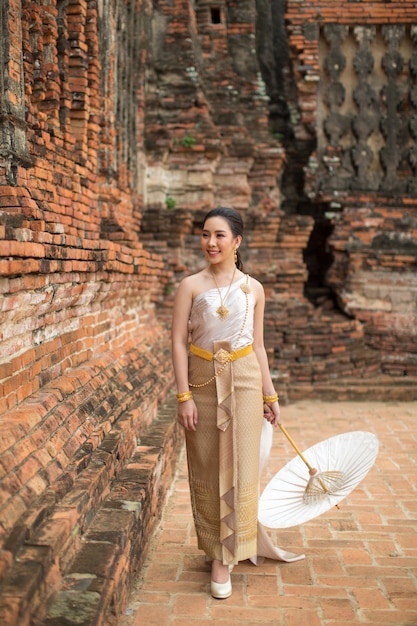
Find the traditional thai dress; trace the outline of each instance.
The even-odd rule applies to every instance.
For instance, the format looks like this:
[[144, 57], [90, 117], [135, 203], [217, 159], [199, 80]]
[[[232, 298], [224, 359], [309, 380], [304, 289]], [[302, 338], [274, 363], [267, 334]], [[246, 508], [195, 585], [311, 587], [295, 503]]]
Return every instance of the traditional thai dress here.
[[186, 431], [187, 456], [192, 509], [199, 547], [209, 558], [221, 560], [225, 564], [235, 564], [239, 561], [260, 556], [290, 561], [303, 558], [274, 547], [265, 530], [257, 521], [259, 490], [260, 442], [264, 422], [261, 372], [256, 356], [252, 349], [255, 299], [250, 287], [250, 278], [246, 276], [231, 285], [225, 304], [230, 312], [225, 320], [216, 313], [220, 303], [218, 289], [211, 289], [198, 295], [193, 301], [189, 325], [191, 340], [189, 359], [189, 380], [198, 412], [197, 431]]

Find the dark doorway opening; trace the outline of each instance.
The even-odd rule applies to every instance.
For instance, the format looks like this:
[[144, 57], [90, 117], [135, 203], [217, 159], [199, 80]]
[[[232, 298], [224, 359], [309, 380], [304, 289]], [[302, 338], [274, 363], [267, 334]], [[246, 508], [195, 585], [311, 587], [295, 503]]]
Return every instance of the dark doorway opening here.
[[308, 278], [304, 290], [305, 296], [316, 306], [322, 305], [324, 301], [329, 300], [334, 301], [334, 296], [326, 280], [328, 270], [332, 264], [333, 260], [333, 255], [329, 249], [328, 240], [333, 231], [334, 227], [332, 220], [326, 214], [328, 211], [328, 205], [310, 205], [308, 212], [304, 206], [304, 213], [314, 216], [314, 226], [307, 246], [303, 253], [308, 272]]
[[211, 18], [211, 23], [214, 24], [220, 24], [222, 23], [221, 14], [221, 9], [218, 7], [212, 7], [210, 8]]

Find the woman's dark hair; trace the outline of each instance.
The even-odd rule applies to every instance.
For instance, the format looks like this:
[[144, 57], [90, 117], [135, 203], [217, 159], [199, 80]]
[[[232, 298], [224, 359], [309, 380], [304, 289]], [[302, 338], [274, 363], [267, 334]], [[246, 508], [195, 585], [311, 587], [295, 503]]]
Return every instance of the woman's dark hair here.
[[[226, 207], [218, 207], [209, 211], [205, 216], [202, 225], [202, 229], [208, 219], [214, 217], [223, 217], [228, 223], [234, 237], [240, 236], [243, 237], [243, 233], [244, 227], [242, 218], [236, 210]], [[243, 269], [243, 265], [240, 254], [239, 249], [236, 250], [237, 257], [236, 264], [237, 269], [241, 270]]]

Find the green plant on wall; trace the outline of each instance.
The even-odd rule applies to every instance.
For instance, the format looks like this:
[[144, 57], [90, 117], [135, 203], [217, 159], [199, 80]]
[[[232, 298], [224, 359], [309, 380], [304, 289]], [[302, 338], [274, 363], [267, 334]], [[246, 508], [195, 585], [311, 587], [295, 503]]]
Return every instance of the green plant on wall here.
[[176, 206], [176, 200], [170, 196], [167, 196], [165, 199], [165, 204], [167, 209], [174, 209]]
[[194, 146], [196, 142], [195, 138], [190, 135], [186, 135], [182, 140], [181, 142], [183, 146], [184, 147], [188, 147], [190, 148]]

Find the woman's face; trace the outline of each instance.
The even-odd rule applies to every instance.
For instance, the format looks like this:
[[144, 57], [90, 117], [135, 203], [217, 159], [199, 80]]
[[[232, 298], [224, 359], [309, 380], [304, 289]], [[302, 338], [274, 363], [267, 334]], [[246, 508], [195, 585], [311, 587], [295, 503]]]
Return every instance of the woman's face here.
[[240, 246], [241, 240], [240, 236], [234, 237], [228, 222], [224, 217], [216, 216], [207, 219], [202, 230], [201, 241], [201, 246], [204, 253], [210, 264], [214, 264], [226, 261], [233, 260], [234, 256], [234, 249]]

